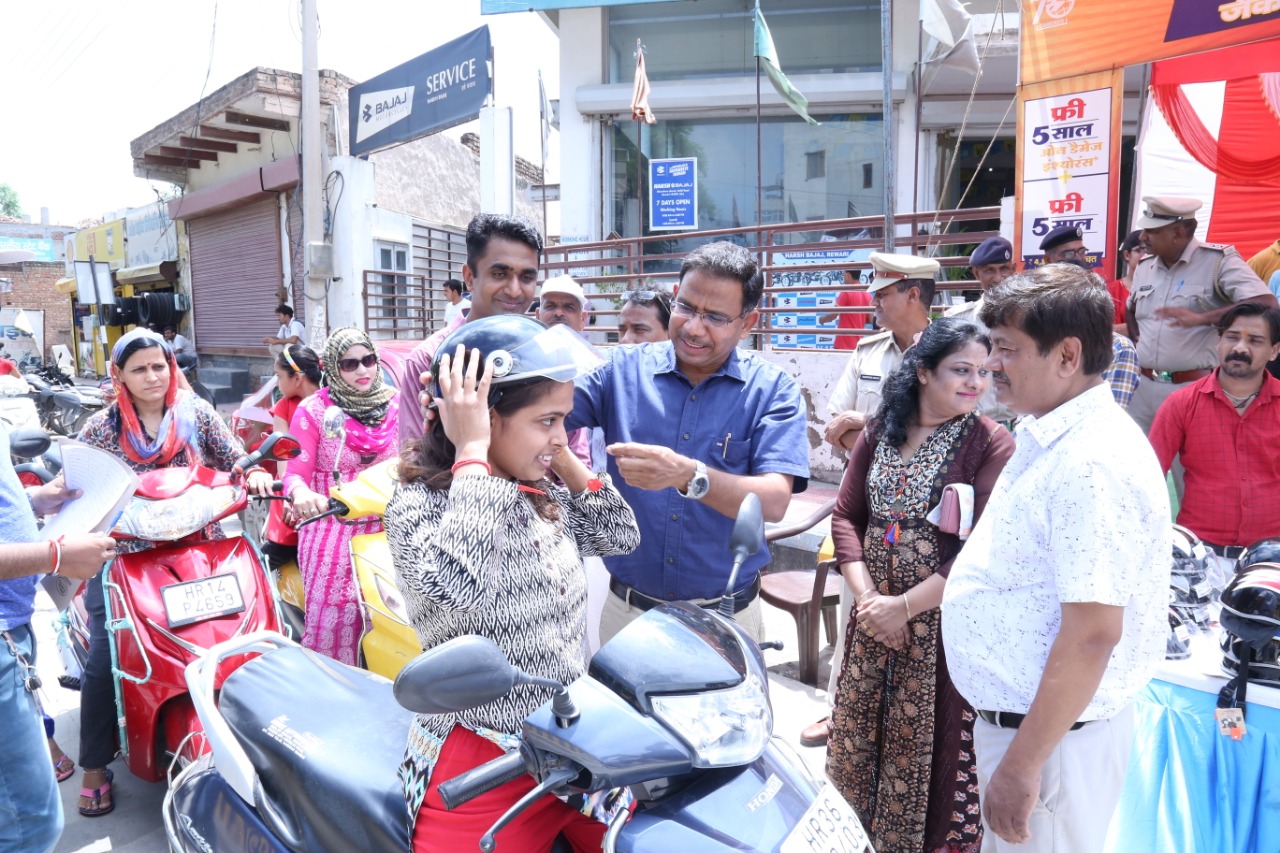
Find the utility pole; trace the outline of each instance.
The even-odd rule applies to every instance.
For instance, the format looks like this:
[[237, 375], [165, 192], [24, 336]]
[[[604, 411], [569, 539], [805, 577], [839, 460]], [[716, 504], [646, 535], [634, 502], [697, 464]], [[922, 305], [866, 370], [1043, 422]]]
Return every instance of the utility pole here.
[[320, 109], [317, 20], [316, 0], [301, 0], [303, 57], [301, 114], [300, 118], [302, 155], [301, 182], [303, 209], [305, 323], [311, 338], [310, 343], [315, 349], [328, 335], [327, 301], [327, 280], [332, 274], [332, 253], [322, 248], [325, 243], [322, 190], [322, 119]]
[[892, 46], [892, 0], [881, 0], [880, 13], [882, 44], [882, 107], [884, 162], [882, 178], [884, 214], [884, 252], [892, 253], [896, 246], [896, 230], [894, 217], [896, 201], [894, 177], [895, 171], [894, 126], [892, 96], [893, 53]]

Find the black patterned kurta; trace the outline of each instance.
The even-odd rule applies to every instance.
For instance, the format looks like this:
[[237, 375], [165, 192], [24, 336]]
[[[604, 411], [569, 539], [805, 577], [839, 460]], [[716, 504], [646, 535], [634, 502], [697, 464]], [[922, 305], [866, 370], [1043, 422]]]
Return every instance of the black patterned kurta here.
[[[476, 634], [490, 638], [501, 647], [513, 665], [526, 672], [568, 684], [586, 672], [583, 644], [586, 618], [586, 582], [580, 557], [629, 553], [640, 543], [634, 514], [605, 475], [598, 475], [604, 487], [575, 495], [544, 480], [541, 485], [561, 507], [561, 519], [552, 523], [542, 518], [515, 483], [496, 477], [468, 476], [456, 478], [450, 490], [432, 490], [418, 483], [398, 485], [383, 518], [400, 589], [405, 596], [409, 617], [425, 650], [458, 636]], [[411, 824], [416, 818], [444, 739], [457, 723], [509, 749], [515, 746], [524, 718], [551, 697], [549, 689], [521, 688], [495, 701], [458, 714], [417, 716], [410, 732], [405, 762], [401, 769]]]
[[[833, 712], [833, 729], [828, 746], [827, 773], [864, 822], [878, 853], [936, 853], [940, 851], [978, 852], [982, 835], [975, 761], [972, 748], [973, 714], [949, 682], [940, 639], [940, 612], [935, 608], [915, 616], [910, 623], [911, 644], [896, 652], [858, 631], [853, 618], [846, 627], [845, 655]], [[941, 552], [938, 529], [924, 518], [939, 501], [944, 483], [966, 438], [985, 422], [970, 414], [938, 426], [909, 460], [903, 460], [898, 448], [877, 442], [864, 484], [867, 514], [862, 558], [881, 595], [899, 595], [932, 576], [948, 556]], [[896, 544], [887, 543], [885, 533], [894, 519], [900, 521]]]

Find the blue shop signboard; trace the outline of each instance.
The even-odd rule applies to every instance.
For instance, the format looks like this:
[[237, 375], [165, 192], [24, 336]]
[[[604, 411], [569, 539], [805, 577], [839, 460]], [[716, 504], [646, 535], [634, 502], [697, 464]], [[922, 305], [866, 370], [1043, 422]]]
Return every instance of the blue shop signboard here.
[[349, 94], [350, 151], [357, 156], [443, 130], [476, 118], [492, 92], [490, 31], [484, 26], [351, 88]]
[[675, 230], [697, 230], [698, 221], [697, 158], [650, 159], [649, 178], [650, 231]]

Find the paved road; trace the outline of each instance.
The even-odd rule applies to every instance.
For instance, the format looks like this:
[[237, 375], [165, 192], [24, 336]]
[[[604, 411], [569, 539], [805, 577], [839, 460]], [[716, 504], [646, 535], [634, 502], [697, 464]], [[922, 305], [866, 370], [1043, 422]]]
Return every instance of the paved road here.
[[[115, 761], [114, 791], [117, 805], [112, 814], [98, 818], [84, 818], [76, 812], [79, 773], [62, 784], [61, 790], [67, 825], [55, 853], [163, 853], [167, 848], [160, 811], [166, 785], [146, 783], [130, 774], [122, 760]], [[787, 649], [765, 652], [770, 668], [771, 695], [774, 707], [775, 731], [795, 746], [816, 776], [822, 773], [826, 749], [805, 749], [798, 745], [798, 731], [826, 713], [825, 692], [793, 680], [797, 672], [795, 630], [790, 617], [774, 608], [765, 607], [766, 629], [770, 637], [785, 641]], [[38, 665], [45, 685], [46, 704], [57, 725], [56, 737], [65, 751], [73, 757], [78, 755], [79, 694], [61, 688], [56, 681], [61, 670], [52, 627], [55, 614], [49, 601], [42, 594], [37, 600], [37, 611], [34, 622], [41, 649]], [[829, 646], [823, 655], [819, 684], [826, 686], [827, 665], [831, 651]]]

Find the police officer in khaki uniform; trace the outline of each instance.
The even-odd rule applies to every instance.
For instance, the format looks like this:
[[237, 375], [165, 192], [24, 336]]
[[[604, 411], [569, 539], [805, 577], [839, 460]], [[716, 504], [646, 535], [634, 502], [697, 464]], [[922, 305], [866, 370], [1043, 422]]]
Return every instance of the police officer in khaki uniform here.
[[1148, 196], [1142, 198], [1146, 208], [1136, 224], [1151, 253], [1137, 265], [1128, 304], [1129, 337], [1136, 343], [1143, 377], [1127, 410], [1145, 431], [1149, 431], [1159, 405], [1178, 388], [1208, 375], [1217, 363], [1215, 323], [1234, 302], [1252, 301], [1276, 308], [1278, 301], [1232, 246], [1202, 243], [1194, 237], [1197, 224], [1193, 214], [1203, 205], [1198, 199]]
[[884, 331], [860, 339], [829, 400], [828, 408], [835, 417], [827, 426], [825, 439], [835, 447], [848, 450], [880, 403], [880, 386], [884, 378], [901, 363], [903, 351], [913, 343], [914, 336], [927, 326], [940, 265], [938, 261], [909, 255], [882, 253], [870, 253], [874, 276], [869, 286], [876, 325]]
[[[940, 263], [935, 260], [900, 254], [870, 253], [874, 276], [869, 286], [876, 324], [885, 331], [861, 338], [827, 404], [834, 417], [826, 428], [825, 439], [835, 447], [847, 451], [859, 437], [866, 423], [880, 406], [882, 381], [901, 364], [903, 353], [930, 322], [929, 309], [933, 300]], [[830, 731], [829, 715], [802, 730], [800, 741], [807, 746], [820, 746], [826, 744]], [[828, 690], [829, 705], [834, 699], [843, 651], [843, 630], [838, 632]], [[839, 625], [845, 625], [850, 617], [853, 600], [847, 585], [841, 584]]]
[[[1003, 237], [995, 236], [983, 241], [970, 256], [970, 269], [982, 288], [983, 294], [1016, 272], [1011, 243]], [[1017, 415], [998, 402], [993, 382], [989, 384], [979, 404], [979, 412], [1008, 427]], [[983, 297], [975, 301], [955, 306], [946, 310], [945, 316], [964, 320], [982, 325], [979, 315], [983, 304]]]

